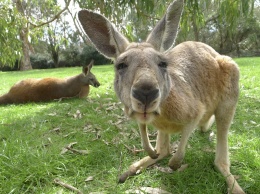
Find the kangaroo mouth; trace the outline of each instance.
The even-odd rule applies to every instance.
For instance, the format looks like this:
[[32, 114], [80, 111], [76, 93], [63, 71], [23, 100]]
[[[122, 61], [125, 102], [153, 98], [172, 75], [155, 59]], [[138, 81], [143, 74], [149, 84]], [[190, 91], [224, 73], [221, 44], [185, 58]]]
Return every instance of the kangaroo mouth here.
[[93, 84], [94, 87], [98, 88], [100, 85], [101, 84]]
[[129, 117], [136, 120], [141, 123], [151, 123], [156, 117], [160, 115], [160, 111], [159, 109], [157, 110], [152, 111], [148, 112], [145, 111], [141, 112], [136, 111], [132, 109], [128, 109], [128, 111], [126, 113]]

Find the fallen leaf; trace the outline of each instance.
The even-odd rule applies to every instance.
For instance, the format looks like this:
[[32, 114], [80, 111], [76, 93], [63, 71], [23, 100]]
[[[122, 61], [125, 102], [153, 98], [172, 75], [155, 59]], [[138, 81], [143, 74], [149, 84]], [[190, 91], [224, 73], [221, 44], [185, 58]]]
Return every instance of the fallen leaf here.
[[57, 127], [53, 129], [50, 131], [56, 132], [58, 132], [56, 133], [60, 132], [60, 127]]
[[52, 116], [56, 116], [57, 114], [55, 111], [54, 113], [50, 113], [47, 115]]
[[256, 121], [251, 120], [249, 122], [254, 125], [258, 124], [255, 122]]
[[138, 189], [131, 189], [126, 191], [125, 193], [128, 194], [171, 194], [170, 192], [163, 190], [159, 188], [146, 187], [142, 187]]
[[82, 117], [82, 115], [80, 111], [78, 109], [74, 115], [73, 115], [75, 119], [81, 119]]
[[85, 182], [89, 182], [94, 180], [94, 177], [93, 176], [89, 176], [89, 178], [88, 176], [86, 180], [85, 178]]
[[95, 141], [101, 138], [101, 134], [99, 133], [101, 133], [99, 129], [95, 129], [94, 133], [96, 133], [96, 137], [91, 141]]
[[48, 138], [47, 138], [50, 143], [50, 144], [54, 144], [53, 143], [50, 137]]
[[86, 124], [83, 129], [85, 133], [86, 132], [93, 130], [93, 126], [90, 124]]
[[77, 132], [71, 132], [67, 134], [62, 137], [67, 137], [72, 134], [75, 134]]
[[77, 142], [73, 142], [69, 144], [63, 148], [60, 154], [63, 154], [67, 152], [68, 150], [69, 147], [70, 149], [73, 145], [77, 144]]
[[69, 150], [67, 148], [63, 148], [60, 154], [64, 154]]
[[174, 172], [170, 167], [166, 167], [154, 166], [154, 168], [164, 173], [170, 174]]
[[85, 155], [89, 153], [87, 150], [79, 150], [68, 147], [66, 147], [68, 150], [74, 153]]
[[101, 140], [108, 146], [110, 143], [104, 140]]

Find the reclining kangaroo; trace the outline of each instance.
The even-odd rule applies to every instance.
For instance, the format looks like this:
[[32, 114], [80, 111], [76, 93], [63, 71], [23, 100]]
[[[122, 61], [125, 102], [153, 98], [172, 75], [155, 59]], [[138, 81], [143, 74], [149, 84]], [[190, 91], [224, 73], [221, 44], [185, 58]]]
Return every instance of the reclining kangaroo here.
[[[145, 42], [141, 43], [129, 43], [127, 39], [119, 32], [115, 28], [108, 19], [101, 15], [88, 10], [79, 10], [78, 17], [86, 34], [100, 52], [109, 58], [115, 59], [115, 75], [114, 86], [116, 94], [125, 106], [125, 114], [138, 121], [143, 146], [149, 155], [131, 165], [129, 169], [119, 178], [119, 182], [124, 182], [129, 176], [133, 176], [147, 167], [170, 155], [170, 133], [181, 133], [180, 143], [176, 152], [169, 161], [169, 166], [174, 170], [178, 169], [181, 165], [185, 154], [185, 149], [188, 139], [192, 132], [196, 127], [200, 127], [202, 131], [206, 131], [211, 125], [215, 118], [217, 126], [217, 142], [216, 149], [215, 164], [218, 169], [226, 179], [229, 192], [234, 193], [244, 193], [239, 185], [230, 171], [230, 165], [228, 153], [228, 131], [235, 112], [239, 94], [239, 70], [237, 64], [229, 57], [220, 55], [212, 48], [205, 44], [191, 41], [182, 43], [172, 48], [177, 34], [180, 19], [183, 7], [183, 0], [176, 0], [169, 6], [165, 15], [158, 23], [152, 31]], [[148, 123], [158, 128], [158, 132], [155, 149], [150, 143], [147, 133], [147, 127]]]
[[89, 95], [89, 89], [90, 91], [89, 84], [95, 87], [99, 87], [100, 85], [94, 74], [90, 73], [93, 63], [93, 59], [88, 66], [83, 67], [83, 72], [80, 74], [75, 76], [69, 77], [63, 79], [53, 78], [32, 79], [27, 79], [20, 81], [13, 86], [11, 88], [8, 93], [4, 94], [5, 95], [0, 96], [0, 104], [22, 103], [33, 102], [48, 101], [56, 99], [71, 97], [77, 97], [82, 98]]

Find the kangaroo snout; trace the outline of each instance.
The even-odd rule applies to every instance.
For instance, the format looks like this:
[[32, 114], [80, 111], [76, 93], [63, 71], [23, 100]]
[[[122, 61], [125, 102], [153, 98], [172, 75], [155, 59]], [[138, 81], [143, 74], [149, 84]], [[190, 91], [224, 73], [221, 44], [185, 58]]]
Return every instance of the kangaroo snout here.
[[97, 82], [92, 85], [97, 88], [101, 85], [99, 84], [101, 83]]
[[134, 88], [132, 91], [132, 96], [139, 101], [144, 105], [148, 106], [152, 102], [159, 97], [159, 89], [155, 88], [147, 89], [138, 88]]
[[141, 83], [141, 85], [139, 81], [139, 83], [132, 87], [131, 92], [131, 102], [134, 113], [135, 112], [147, 114], [148, 113], [159, 113], [160, 96], [160, 91], [156, 84], [150, 83]]

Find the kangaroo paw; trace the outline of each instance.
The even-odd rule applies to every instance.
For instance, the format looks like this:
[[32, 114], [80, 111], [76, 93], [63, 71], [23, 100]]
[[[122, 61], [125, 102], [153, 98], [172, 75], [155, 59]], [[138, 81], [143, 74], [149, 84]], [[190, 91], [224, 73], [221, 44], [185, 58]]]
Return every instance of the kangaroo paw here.
[[159, 155], [155, 149], [153, 150], [146, 150], [149, 156], [153, 159], [157, 159]]

